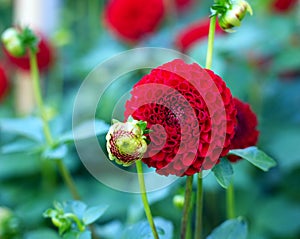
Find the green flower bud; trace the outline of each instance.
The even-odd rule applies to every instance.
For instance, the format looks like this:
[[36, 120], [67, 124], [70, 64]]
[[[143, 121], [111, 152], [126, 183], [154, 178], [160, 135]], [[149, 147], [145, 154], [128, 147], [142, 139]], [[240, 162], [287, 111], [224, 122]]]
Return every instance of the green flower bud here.
[[115, 161], [119, 164], [125, 166], [129, 166], [137, 160], [141, 160], [143, 156], [147, 149], [146, 137], [143, 134], [146, 127], [146, 123], [141, 121], [134, 120], [130, 120], [125, 123], [114, 121], [114, 124], [110, 128], [106, 136], [107, 144], [107, 149], [110, 160]]
[[184, 196], [182, 195], [175, 195], [173, 198], [173, 202], [174, 206], [175, 206], [180, 209], [182, 209], [184, 205]]
[[6, 30], [5, 30], [2, 35], [1, 38], [2, 41], [5, 47], [5, 48], [12, 56], [19, 57], [23, 56], [25, 54], [26, 50], [22, 41], [20, 37], [20, 33], [15, 29], [14, 28], [10, 28]]
[[236, 1], [232, 1], [232, 3], [227, 10], [223, 13], [221, 15], [219, 18], [219, 24], [222, 29], [228, 32], [233, 32], [232, 28], [237, 27], [241, 25], [241, 22], [245, 16], [248, 11], [251, 16], [253, 14], [252, 9], [249, 3], [243, 0], [234, 0]]

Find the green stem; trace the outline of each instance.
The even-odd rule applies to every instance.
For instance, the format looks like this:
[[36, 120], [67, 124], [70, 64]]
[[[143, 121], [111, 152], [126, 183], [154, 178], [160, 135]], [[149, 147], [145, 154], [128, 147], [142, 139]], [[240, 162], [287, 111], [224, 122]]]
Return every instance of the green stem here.
[[181, 224], [181, 239], [185, 239], [186, 237], [188, 224], [190, 216], [191, 202], [192, 194], [193, 180], [193, 176], [188, 176], [186, 180], [185, 194], [183, 212]]
[[36, 54], [31, 50], [29, 51], [30, 57], [31, 75], [33, 83], [33, 88], [36, 101], [37, 105], [41, 118], [43, 122], [43, 129], [47, 144], [49, 145], [53, 145], [53, 140], [51, 134], [46, 114], [44, 109], [44, 105], [41, 92], [40, 81], [39, 72], [37, 62]]
[[213, 51], [214, 41], [215, 30], [216, 26], [216, 22], [217, 16], [215, 15], [210, 18], [209, 34], [208, 37], [208, 46], [206, 58], [206, 68], [209, 69], [211, 68], [212, 64]]
[[[197, 176], [198, 180], [197, 181], [197, 190], [196, 211], [196, 216], [195, 235], [194, 239], [200, 239], [202, 236], [202, 228], [203, 200], [203, 182], [201, 173], [200, 172]], [[217, 15], [215, 15], [210, 18], [210, 22], [208, 38], [208, 47], [206, 57], [206, 66], [204, 66], [208, 69], [210, 69], [212, 65], [213, 52], [214, 42], [214, 38], [216, 25]]]
[[73, 179], [69, 171], [61, 159], [58, 159], [57, 162], [58, 168], [60, 172], [60, 173], [64, 180], [71, 193], [73, 198], [76, 200], [80, 200], [80, 197], [76, 187]]
[[199, 173], [197, 179], [197, 189], [196, 208], [196, 214], [195, 233], [195, 239], [201, 239], [202, 235], [202, 227], [203, 203], [203, 181], [201, 173]]
[[[31, 50], [29, 50], [30, 61], [31, 75], [33, 83], [33, 85], [34, 93], [37, 105], [43, 124], [43, 129], [46, 141], [48, 147], [52, 147], [53, 145], [53, 140], [50, 129], [45, 110], [42, 96], [41, 91], [39, 75], [39, 71], [37, 61], [36, 53]], [[74, 199], [78, 200], [80, 197], [70, 173], [66, 167], [61, 159], [59, 159], [55, 162], [57, 162], [58, 168], [64, 180], [72, 195]]]
[[139, 159], [137, 162], [136, 160], [136, 166], [137, 170], [141, 196], [144, 207], [145, 213], [151, 228], [153, 235], [155, 239], [159, 239], [159, 238], [154, 222], [150, 208], [147, 197], [146, 189], [145, 184], [144, 178], [143, 174], [142, 163]]
[[227, 218], [230, 219], [235, 218], [235, 214], [234, 201], [234, 187], [233, 183], [231, 183], [226, 190], [226, 194], [227, 210]]

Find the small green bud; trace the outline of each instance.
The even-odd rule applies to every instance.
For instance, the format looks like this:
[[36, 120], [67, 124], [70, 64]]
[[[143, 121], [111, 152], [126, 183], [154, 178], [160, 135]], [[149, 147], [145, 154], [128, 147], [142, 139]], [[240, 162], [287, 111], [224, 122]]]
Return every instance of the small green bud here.
[[124, 123], [116, 121], [113, 121], [114, 123], [110, 128], [106, 136], [107, 144], [107, 149], [110, 160], [115, 161], [119, 164], [125, 166], [129, 166], [137, 160], [141, 160], [143, 156], [147, 149], [146, 137], [143, 134], [145, 129], [141, 129], [140, 126], [145, 124], [141, 124], [141, 121], [131, 120]]
[[10, 239], [16, 238], [19, 234], [19, 222], [17, 218], [15, 217], [10, 209], [2, 207], [0, 207], [0, 238]]
[[222, 29], [228, 32], [233, 32], [232, 28], [237, 27], [241, 25], [241, 22], [245, 16], [247, 12], [251, 15], [253, 14], [252, 9], [249, 3], [243, 0], [234, 0], [236, 1], [232, 1], [232, 3], [226, 11], [220, 15], [219, 20], [219, 24]]
[[5, 47], [5, 48], [12, 56], [19, 57], [23, 56], [25, 54], [26, 50], [22, 41], [20, 37], [20, 34], [16, 29], [12, 28], [8, 28], [8, 29], [4, 31], [1, 37], [1, 39]]
[[184, 196], [182, 195], [175, 195], [173, 198], [173, 202], [174, 206], [175, 206], [180, 209], [182, 209], [184, 205]]

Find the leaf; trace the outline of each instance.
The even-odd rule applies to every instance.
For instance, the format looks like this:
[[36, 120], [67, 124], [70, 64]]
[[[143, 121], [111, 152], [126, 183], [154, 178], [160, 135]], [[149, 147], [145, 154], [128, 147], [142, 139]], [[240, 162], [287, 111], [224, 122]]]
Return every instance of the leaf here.
[[25, 234], [24, 238], [27, 239], [39, 239], [43, 238], [60, 239], [60, 238], [55, 231], [48, 229], [38, 229], [33, 231], [32, 231]]
[[72, 232], [69, 232], [65, 234], [64, 233], [63, 239], [91, 239], [92, 237], [91, 238], [91, 233], [90, 231], [86, 231], [82, 232], [70, 231]]
[[36, 151], [39, 149], [39, 145], [35, 142], [30, 141], [25, 139], [21, 139], [14, 142], [9, 143], [1, 147], [1, 148], [0, 152], [3, 154], [8, 154], [24, 152], [28, 153], [28, 152], [32, 151]]
[[245, 221], [239, 218], [235, 219], [231, 219], [224, 222], [219, 226], [213, 230], [211, 234], [206, 238], [208, 239], [246, 239], [247, 237], [247, 230], [248, 232], [247, 224]]
[[91, 232], [87, 230], [88, 231], [85, 231], [79, 234], [79, 235], [78, 239], [92, 239], [92, 237]]
[[92, 223], [102, 216], [105, 211], [107, 210], [108, 206], [98, 206], [96, 207], [92, 207], [86, 210], [83, 215], [83, 222], [86, 224], [84, 225], [88, 225]]
[[82, 219], [83, 215], [87, 208], [87, 205], [81, 201], [72, 200], [74, 201], [69, 201], [65, 203], [64, 210], [66, 212], [73, 213], [80, 219]]
[[245, 159], [257, 167], [264, 171], [268, 171], [269, 169], [273, 167], [277, 164], [275, 160], [274, 160], [262, 151], [257, 148], [258, 147], [252, 146], [254, 147], [249, 147], [244, 149], [240, 149], [230, 150], [229, 153], [230, 154], [234, 155], [239, 156], [244, 159]]
[[64, 159], [68, 152], [68, 150], [67, 146], [63, 144], [53, 148], [48, 148], [44, 151], [42, 155], [44, 159], [51, 160]]
[[[146, 221], [142, 221], [129, 227], [123, 232], [122, 239], [152, 239], [153, 237], [151, 229], [148, 222]], [[173, 227], [172, 223], [162, 218], [155, 218], [154, 221], [160, 239], [172, 239], [173, 237]]]
[[224, 188], [228, 188], [228, 187], [232, 181], [233, 175], [233, 169], [231, 163], [225, 158], [221, 158], [219, 163], [215, 165], [213, 169], [212, 170], [219, 184]]
[[27, 117], [29, 118], [18, 118], [14, 119], [14, 118], [5, 119], [1, 119], [0, 122], [0, 127], [1, 131], [23, 136], [32, 140], [39, 142], [43, 142], [44, 137], [43, 134], [42, 127], [42, 123], [40, 119], [32, 117]]
[[[59, 142], [71, 142], [75, 140], [82, 140], [90, 138], [94, 136], [100, 135], [106, 133], [108, 130], [110, 126], [103, 121], [101, 120], [88, 120], [90, 121], [86, 121], [75, 127], [74, 127], [72, 131], [66, 133], [60, 137]], [[76, 137], [75, 139], [73, 138]]]

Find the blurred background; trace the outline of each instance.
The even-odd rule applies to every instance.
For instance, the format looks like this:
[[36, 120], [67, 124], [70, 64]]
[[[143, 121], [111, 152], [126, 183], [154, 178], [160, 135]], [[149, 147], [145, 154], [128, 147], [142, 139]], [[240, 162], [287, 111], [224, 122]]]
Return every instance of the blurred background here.
[[[245, 217], [249, 224], [249, 239], [300, 239], [300, 30], [300, 5], [298, 0], [249, 0], [254, 12], [253, 16], [247, 15], [239, 28], [233, 34], [225, 33], [217, 26], [212, 69], [224, 79], [231, 90], [233, 95], [249, 103], [258, 117], [260, 134], [258, 146], [275, 159], [278, 163], [277, 167], [265, 173], [242, 161], [234, 164], [234, 182], [236, 190], [236, 213]], [[118, 1], [91, 0], [87, 1], [77, 0], [0, 0], [0, 32], [11, 26], [30, 26], [41, 38], [39, 45], [38, 62], [41, 73], [41, 82], [47, 108], [52, 119], [52, 130], [57, 134], [71, 130], [74, 98], [81, 84], [90, 71], [104, 60], [118, 53], [132, 48], [145, 46], [169, 48], [182, 52], [192, 57], [204, 68], [207, 43], [209, 9], [213, 1], [207, 0], [124, 1], [116, 7]], [[41, 168], [39, 160], [40, 155], [29, 139], [34, 133], [36, 124], [31, 119], [36, 113], [28, 63], [28, 59], [15, 59], [1, 47], [0, 52], [0, 232], [6, 230], [3, 239], [14, 238], [59, 238], [56, 229], [52, 227], [50, 222], [42, 217], [43, 211], [52, 205], [54, 200], [61, 201], [72, 199], [59, 176], [54, 182], [49, 181]], [[73, 174], [85, 202], [90, 205], [107, 204], [111, 206], [102, 218], [97, 221], [97, 231], [102, 238], [118, 238], [126, 226], [136, 222], [144, 216], [139, 196], [115, 191], [101, 184], [89, 174], [78, 158], [74, 145], [70, 145], [64, 160]], [[211, 230], [225, 220], [225, 193], [211, 174], [203, 180], [205, 185], [204, 200], [205, 235], [210, 234]], [[180, 179], [169, 187], [149, 195], [154, 215], [162, 217], [172, 222], [177, 237], [182, 209], [173, 203], [173, 198], [183, 193], [184, 182]], [[141, 71], [128, 74], [108, 88], [100, 101], [96, 116], [100, 120], [110, 123], [113, 109], [118, 99], [134, 85], [147, 71]], [[4, 207], [15, 218], [9, 227], [4, 222]], [[100, 136], [100, 142], [104, 145], [104, 137]]]

